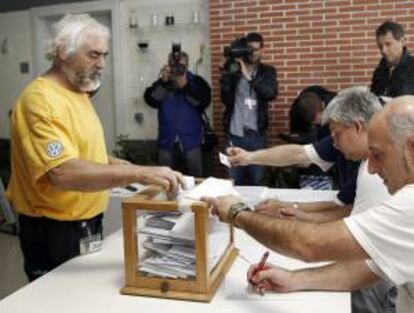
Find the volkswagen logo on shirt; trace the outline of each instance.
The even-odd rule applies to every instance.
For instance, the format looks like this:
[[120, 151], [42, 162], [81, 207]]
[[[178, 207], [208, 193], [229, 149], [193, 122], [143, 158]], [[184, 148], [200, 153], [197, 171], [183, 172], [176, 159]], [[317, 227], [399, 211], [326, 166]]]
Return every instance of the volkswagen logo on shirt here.
[[60, 155], [62, 155], [61, 154], [63, 150], [63, 144], [59, 141], [52, 141], [48, 143], [46, 148], [47, 154], [49, 157], [54, 158]]

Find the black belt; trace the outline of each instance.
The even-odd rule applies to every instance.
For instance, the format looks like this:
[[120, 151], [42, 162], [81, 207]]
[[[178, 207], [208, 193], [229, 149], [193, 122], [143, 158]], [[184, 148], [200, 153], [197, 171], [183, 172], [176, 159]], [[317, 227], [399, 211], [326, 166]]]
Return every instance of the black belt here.
[[258, 132], [259, 131], [248, 128], [243, 128], [243, 132], [245, 135], [252, 134], [257, 134]]

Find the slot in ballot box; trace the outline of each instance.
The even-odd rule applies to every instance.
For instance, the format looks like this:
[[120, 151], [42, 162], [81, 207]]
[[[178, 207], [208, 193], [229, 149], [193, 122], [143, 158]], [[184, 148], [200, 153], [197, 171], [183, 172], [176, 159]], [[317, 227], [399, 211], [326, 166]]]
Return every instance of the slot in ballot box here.
[[222, 223], [209, 215], [207, 204], [199, 201], [168, 201], [165, 194], [159, 187], [152, 186], [125, 200], [122, 202], [123, 217], [125, 279], [125, 285], [121, 290], [122, 294], [146, 296], [208, 302], [211, 300], [234, 261], [238, 253], [233, 241], [233, 227]]

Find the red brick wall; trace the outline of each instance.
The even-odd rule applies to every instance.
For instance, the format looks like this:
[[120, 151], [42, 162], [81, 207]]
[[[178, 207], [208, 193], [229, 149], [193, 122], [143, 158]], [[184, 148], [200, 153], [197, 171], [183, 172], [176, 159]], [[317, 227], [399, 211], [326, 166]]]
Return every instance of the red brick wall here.
[[335, 91], [355, 85], [369, 85], [372, 73], [380, 58], [380, 55], [375, 42], [375, 28], [388, 18], [404, 25], [407, 34], [408, 42], [407, 47], [414, 51], [414, 26], [414, 1], [370, 0], [300, 0], [210, 0], [210, 39], [211, 43], [214, 123], [216, 129], [223, 139], [222, 112], [219, 91], [219, 74], [218, 66], [222, 56], [223, 46], [228, 44], [236, 37], [252, 31], [260, 32], [265, 38], [265, 56], [263, 61], [276, 67], [278, 71], [279, 95], [277, 99], [270, 107], [269, 115], [270, 125], [268, 132], [270, 144], [278, 144], [277, 133], [287, 130], [287, 118], [290, 105], [300, 90], [311, 84], [319, 84]]

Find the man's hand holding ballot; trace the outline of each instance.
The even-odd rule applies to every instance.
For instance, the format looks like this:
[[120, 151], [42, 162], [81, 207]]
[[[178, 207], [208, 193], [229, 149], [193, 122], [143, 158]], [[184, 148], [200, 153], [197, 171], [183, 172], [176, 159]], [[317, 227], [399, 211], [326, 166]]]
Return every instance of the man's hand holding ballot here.
[[226, 153], [227, 151], [228, 159], [232, 166], [244, 166], [252, 164], [252, 157], [251, 157], [254, 152], [250, 152], [238, 147], [232, 147], [234, 146], [227, 148]]

